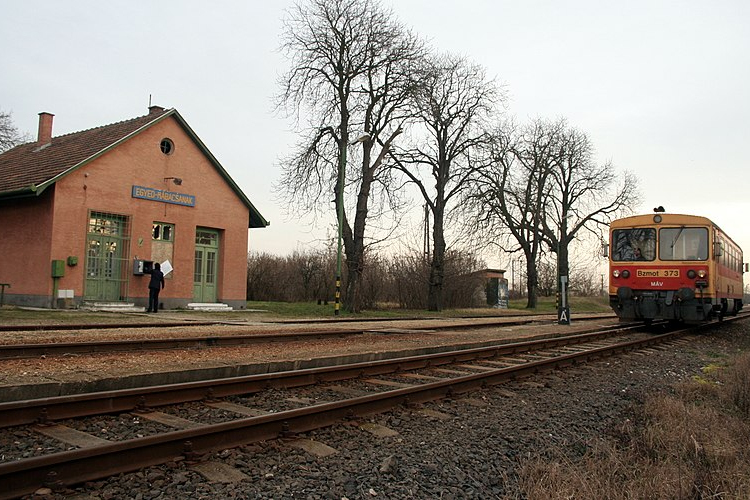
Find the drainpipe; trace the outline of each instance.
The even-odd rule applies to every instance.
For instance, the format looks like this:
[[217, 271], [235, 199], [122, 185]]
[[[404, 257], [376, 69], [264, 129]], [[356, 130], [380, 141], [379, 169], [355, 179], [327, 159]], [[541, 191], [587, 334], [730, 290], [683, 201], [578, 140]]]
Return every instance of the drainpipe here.
[[4, 292], [6, 287], [11, 289], [11, 285], [8, 283], [0, 283], [0, 306], [1, 308], [4, 304]]

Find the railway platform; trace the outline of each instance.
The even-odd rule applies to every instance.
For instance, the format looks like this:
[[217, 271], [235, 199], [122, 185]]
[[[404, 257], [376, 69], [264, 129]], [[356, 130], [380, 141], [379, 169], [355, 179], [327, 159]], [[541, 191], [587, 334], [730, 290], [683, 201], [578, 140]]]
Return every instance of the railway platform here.
[[[586, 315], [587, 320], [573, 321], [572, 325], [557, 325], [554, 315], [543, 315], [463, 319], [459, 318], [368, 321], [329, 321], [321, 324], [239, 321], [238, 317], [194, 314], [161, 314], [157, 321], [130, 314], [110, 315], [105, 323], [100, 317], [86, 316], [89, 328], [73, 328], [75, 317], [56, 327], [48, 322], [36, 322], [45, 329], [31, 330], [28, 323], [15, 327], [24, 329], [3, 331], [0, 335], [4, 345], [104, 342], [117, 340], [144, 341], [151, 339], [185, 338], [208, 339], [253, 334], [269, 335], [265, 341], [246, 345], [219, 347], [211, 346], [150, 350], [101, 351], [83, 354], [60, 354], [0, 360], [0, 401], [10, 401], [174, 383], [282, 371], [434, 353], [461, 347], [470, 348], [527, 339], [576, 333], [598, 326], [618, 323], [611, 314]], [[283, 337], [291, 332], [341, 332], [327, 337], [288, 340]]]

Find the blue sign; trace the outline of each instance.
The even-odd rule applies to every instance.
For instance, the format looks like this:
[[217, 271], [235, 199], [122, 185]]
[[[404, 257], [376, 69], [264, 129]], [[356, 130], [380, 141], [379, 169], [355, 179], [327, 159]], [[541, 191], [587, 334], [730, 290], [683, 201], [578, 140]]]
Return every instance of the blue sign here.
[[135, 198], [144, 199], [153, 201], [180, 205], [194, 207], [196, 200], [195, 195], [191, 195], [146, 187], [133, 185], [132, 188], [132, 197]]

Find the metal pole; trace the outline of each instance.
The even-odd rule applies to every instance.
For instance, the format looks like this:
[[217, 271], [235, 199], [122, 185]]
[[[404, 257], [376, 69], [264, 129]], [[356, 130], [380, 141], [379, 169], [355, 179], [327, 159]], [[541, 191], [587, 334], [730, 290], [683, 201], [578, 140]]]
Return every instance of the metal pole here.
[[[560, 298], [560, 302], [558, 305], [558, 324], [570, 325], [570, 310], [568, 300], [568, 285], [569, 281], [568, 277], [567, 256], [567, 220], [571, 215], [567, 215], [561, 219], [560, 232], [560, 236], [558, 242], [558, 250], [557, 254], [558, 266], [558, 283]], [[563, 257], [563, 250], [565, 250], [565, 257]]]
[[338, 316], [340, 312], [341, 278], [342, 249], [343, 223], [343, 216], [344, 212], [343, 201], [343, 196], [346, 162], [346, 144], [344, 143], [343, 149], [340, 155], [339, 162], [339, 180], [337, 194], [336, 198], [337, 202], [338, 232], [337, 255], [336, 282], [335, 298], [334, 315]]

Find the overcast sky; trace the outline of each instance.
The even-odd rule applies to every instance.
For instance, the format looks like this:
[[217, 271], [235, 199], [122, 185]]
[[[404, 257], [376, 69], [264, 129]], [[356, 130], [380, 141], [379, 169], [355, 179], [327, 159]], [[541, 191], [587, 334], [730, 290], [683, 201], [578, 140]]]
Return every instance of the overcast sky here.
[[[661, 204], [670, 212], [709, 216], [750, 254], [750, 203], [745, 171], [750, 165], [750, 8], [748, 0], [686, 1], [616, 1], [385, 0], [399, 19], [430, 41], [435, 50], [458, 53], [484, 66], [509, 92], [508, 112], [522, 122], [535, 117], [564, 118], [590, 136], [601, 161], [611, 160], [619, 171], [630, 170], [640, 178], [644, 197], [641, 213]], [[154, 104], [178, 110], [272, 226], [250, 232], [251, 248], [283, 255], [324, 238], [335, 216], [312, 228], [308, 221], [287, 221], [270, 188], [279, 175], [277, 160], [295, 142], [290, 123], [273, 111], [272, 96], [277, 90], [277, 78], [288, 66], [278, 49], [281, 21], [292, 1], [111, 1], [5, 0], [0, 15], [0, 109], [10, 112], [18, 128], [36, 137], [39, 111], [55, 113], [53, 135], [61, 135], [146, 114], [150, 94]], [[189, 178], [181, 188], [189, 193]]]

